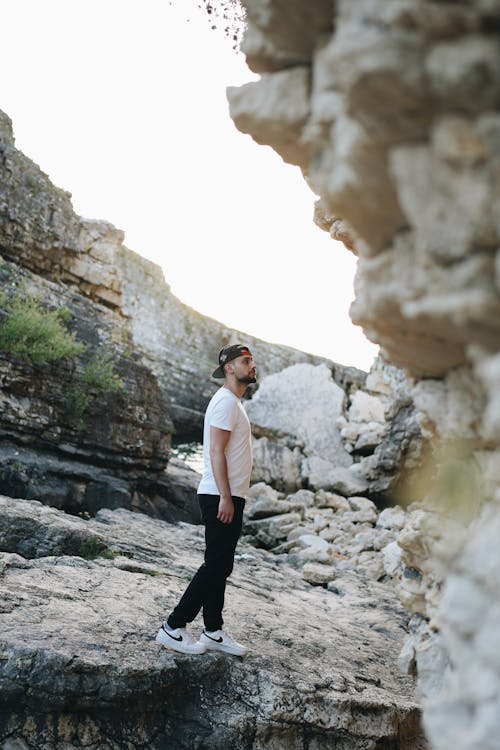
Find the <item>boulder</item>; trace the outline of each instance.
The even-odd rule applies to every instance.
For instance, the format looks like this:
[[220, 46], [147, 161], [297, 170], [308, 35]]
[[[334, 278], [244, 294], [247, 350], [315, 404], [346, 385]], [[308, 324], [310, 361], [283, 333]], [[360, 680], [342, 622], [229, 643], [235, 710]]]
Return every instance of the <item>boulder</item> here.
[[336, 511], [343, 511], [350, 510], [350, 505], [347, 499], [341, 495], [328, 492], [324, 490], [320, 490], [315, 493], [314, 500], [316, 507], [321, 508], [331, 508]]
[[349, 468], [340, 467], [334, 469], [331, 464], [323, 459], [315, 456], [311, 456], [303, 463], [303, 474], [307, 477], [309, 485], [316, 489], [323, 489], [346, 496], [346, 497], [364, 492], [368, 489], [369, 485], [368, 481], [361, 475], [356, 464]]
[[256, 394], [245, 406], [254, 430], [268, 430], [272, 433], [292, 436], [296, 444], [302, 444], [304, 454], [317, 456], [334, 466], [349, 466], [352, 462], [350, 455], [345, 451], [335, 422], [342, 412], [345, 399], [344, 390], [333, 381], [331, 370], [325, 365], [312, 366], [304, 363], [294, 365], [263, 379]]
[[402, 575], [403, 566], [402, 561], [402, 550], [396, 541], [391, 541], [382, 549], [384, 569], [387, 575], [393, 577], [398, 574]]
[[299, 505], [290, 503], [286, 500], [271, 500], [264, 498], [257, 500], [250, 505], [247, 512], [248, 519], [256, 520], [291, 512], [300, 509]]
[[290, 492], [301, 487], [302, 481], [300, 470], [302, 455], [298, 447], [291, 449], [285, 444], [269, 440], [266, 436], [253, 440], [253, 463], [251, 481], [257, 483], [271, 483], [280, 490]]
[[247, 493], [247, 501], [258, 500], [264, 500], [275, 501], [279, 499], [282, 495], [272, 487], [264, 482], [259, 482], [251, 485]]
[[308, 563], [305, 563], [302, 569], [302, 576], [307, 582], [313, 585], [322, 585], [327, 584], [335, 578], [337, 574], [336, 567], [312, 562]]
[[400, 530], [404, 527], [406, 519], [406, 514], [403, 508], [397, 506], [385, 508], [381, 511], [376, 522], [377, 527], [393, 530]]
[[373, 422], [381, 424], [385, 424], [385, 406], [384, 402], [380, 397], [368, 394], [363, 390], [357, 390], [351, 398], [351, 404], [348, 413], [348, 418], [350, 422], [367, 423]]
[[305, 508], [312, 508], [314, 504], [314, 495], [313, 491], [301, 489], [294, 493], [295, 494], [288, 495], [287, 500], [292, 503], [297, 504]]

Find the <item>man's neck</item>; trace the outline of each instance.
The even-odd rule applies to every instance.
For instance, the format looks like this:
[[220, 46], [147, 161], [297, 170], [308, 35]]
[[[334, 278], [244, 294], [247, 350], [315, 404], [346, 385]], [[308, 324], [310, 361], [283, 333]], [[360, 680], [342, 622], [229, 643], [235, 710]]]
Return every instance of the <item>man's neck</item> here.
[[238, 382], [233, 380], [226, 379], [224, 383], [224, 387], [231, 391], [237, 398], [242, 398], [247, 388], [247, 384]]

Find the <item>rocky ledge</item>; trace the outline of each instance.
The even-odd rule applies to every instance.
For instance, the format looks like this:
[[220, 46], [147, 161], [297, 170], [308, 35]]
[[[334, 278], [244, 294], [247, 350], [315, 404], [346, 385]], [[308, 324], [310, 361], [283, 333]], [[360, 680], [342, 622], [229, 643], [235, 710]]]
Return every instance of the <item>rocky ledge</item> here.
[[155, 630], [201, 560], [202, 529], [184, 523], [173, 525], [124, 510], [103, 510], [88, 522], [34, 502], [0, 497], [0, 621], [1, 625], [0, 660], [0, 750], [48, 750], [53, 747], [94, 750], [218, 749], [225, 747], [256, 749], [275, 748], [365, 750], [415, 750], [426, 747], [421, 734], [412, 681], [398, 672], [396, 662], [406, 631], [407, 617], [390, 587], [351, 571], [339, 571], [334, 590], [310, 585], [281, 557], [241, 543], [229, 589], [227, 616], [229, 629], [251, 646], [244, 660], [215, 653], [194, 657], [171, 653], [154, 643]]

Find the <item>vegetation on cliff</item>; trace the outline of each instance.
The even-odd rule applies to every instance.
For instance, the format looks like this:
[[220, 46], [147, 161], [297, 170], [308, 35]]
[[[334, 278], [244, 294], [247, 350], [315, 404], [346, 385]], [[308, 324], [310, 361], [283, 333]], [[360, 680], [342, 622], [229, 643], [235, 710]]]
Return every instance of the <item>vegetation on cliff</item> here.
[[0, 328], [0, 350], [26, 362], [37, 364], [57, 361], [64, 358], [74, 359], [84, 351], [84, 344], [75, 341], [75, 335], [66, 329], [65, 324], [71, 317], [71, 313], [65, 306], [53, 310], [46, 308], [40, 300], [29, 294], [16, 289], [10, 295], [4, 291], [0, 296], [0, 307], [4, 312], [4, 318]]
[[115, 363], [113, 355], [110, 351], [92, 350], [84, 343], [76, 340], [76, 333], [68, 330], [67, 326], [73, 316], [68, 307], [60, 306], [53, 309], [44, 301], [28, 291], [26, 287], [14, 282], [9, 289], [0, 294], [0, 352], [33, 366], [55, 363], [65, 360], [74, 363], [72, 376], [73, 384], [67, 393], [65, 414], [67, 423], [81, 429], [84, 423], [83, 417], [93, 390], [105, 393], [125, 394], [125, 387], [123, 381], [115, 371]]

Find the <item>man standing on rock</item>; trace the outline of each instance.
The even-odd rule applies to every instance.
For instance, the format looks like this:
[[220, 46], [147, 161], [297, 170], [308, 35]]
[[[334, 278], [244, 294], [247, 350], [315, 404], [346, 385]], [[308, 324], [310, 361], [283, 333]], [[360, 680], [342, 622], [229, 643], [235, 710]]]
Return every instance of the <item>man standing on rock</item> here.
[[[256, 367], [250, 350], [245, 345], [235, 344], [222, 349], [219, 354], [219, 364], [213, 373], [214, 378], [224, 378], [224, 384], [214, 395], [208, 405], [205, 416], [203, 441], [204, 471], [198, 490], [198, 498], [203, 522], [205, 526], [205, 551], [204, 562], [194, 576], [179, 602], [157, 634], [156, 640], [168, 648], [185, 653], [198, 654], [211, 649], [242, 656], [247, 652], [245, 646], [235, 642], [223, 628], [223, 611], [226, 581], [233, 569], [235, 548], [241, 532], [246, 493], [249, 487], [252, 464], [251, 433], [249, 420], [240, 400], [250, 383], [256, 383]], [[202, 608], [205, 630], [196, 642], [186, 626], [194, 619]]]

